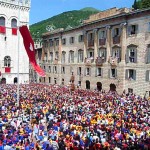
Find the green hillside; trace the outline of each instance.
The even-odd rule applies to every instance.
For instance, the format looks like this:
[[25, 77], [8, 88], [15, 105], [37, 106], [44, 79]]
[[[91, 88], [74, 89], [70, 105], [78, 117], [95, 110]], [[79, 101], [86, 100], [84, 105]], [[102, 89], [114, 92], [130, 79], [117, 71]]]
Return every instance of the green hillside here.
[[94, 9], [96, 8], [87, 7], [89, 8], [84, 8], [80, 10], [75, 10], [62, 13], [58, 15], [54, 16], [50, 18], [37, 23], [30, 26], [30, 31], [32, 35], [33, 39], [37, 38], [41, 36], [41, 34], [46, 32], [51, 28], [55, 29], [62, 28], [66, 29], [75, 27], [81, 25], [83, 20], [88, 19], [89, 16], [96, 13], [100, 12], [101, 11]]

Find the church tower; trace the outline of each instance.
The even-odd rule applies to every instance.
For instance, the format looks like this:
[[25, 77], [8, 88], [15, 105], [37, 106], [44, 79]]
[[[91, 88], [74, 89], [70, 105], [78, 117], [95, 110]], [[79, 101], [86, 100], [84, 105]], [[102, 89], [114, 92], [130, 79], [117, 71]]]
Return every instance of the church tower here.
[[[29, 60], [24, 47], [22, 38], [19, 31], [19, 26], [25, 25], [29, 25], [29, 18], [30, 4], [30, 0], [0, 0], [0, 79], [1, 83], [6, 84], [4, 83], [9, 84], [17, 83], [18, 81], [18, 67], [19, 69], [19, 83], [25, 84], [24, 83], [29, 83]], [[19, 56], [19, 60], [18, 62], [18, 58]]]

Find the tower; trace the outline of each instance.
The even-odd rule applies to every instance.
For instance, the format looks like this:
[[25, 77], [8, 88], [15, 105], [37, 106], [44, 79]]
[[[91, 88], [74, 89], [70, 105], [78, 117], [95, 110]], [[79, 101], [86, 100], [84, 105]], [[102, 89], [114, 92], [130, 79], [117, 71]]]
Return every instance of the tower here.
[[1, 83], [13, 84], [18, 82], [17, 74], [18, 70], [18, 55], [19, 57], [19, 83], [25, 84], [24, 83], [29, 83], [29, 61], [24, 47], [22, 38], [19, 32], [18, 27], [22, 25], [27, 25], [30, 23], [29, 22], [30, 0], [0, 0], [0, 70], [1, 74], [0, 79], [1, 79]]

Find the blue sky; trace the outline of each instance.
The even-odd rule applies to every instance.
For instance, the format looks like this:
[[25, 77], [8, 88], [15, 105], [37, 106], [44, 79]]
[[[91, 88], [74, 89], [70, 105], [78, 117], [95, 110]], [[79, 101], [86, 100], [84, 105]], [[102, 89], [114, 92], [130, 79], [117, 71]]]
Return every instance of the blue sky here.
[[130, 8], [132, 5], [134, 1], [135, 0], [31, 0], [30, 18], [30, 25], [36, 23], [40, 21], [45, 20], [51, 17], [59, 14], [63, 12], [74, 10], [78, 10], [83, 8], [86, 7], [93, 7], [100, 10], [105, 10], [114, 7], [120, 8], [122, 7], [126, 7]]

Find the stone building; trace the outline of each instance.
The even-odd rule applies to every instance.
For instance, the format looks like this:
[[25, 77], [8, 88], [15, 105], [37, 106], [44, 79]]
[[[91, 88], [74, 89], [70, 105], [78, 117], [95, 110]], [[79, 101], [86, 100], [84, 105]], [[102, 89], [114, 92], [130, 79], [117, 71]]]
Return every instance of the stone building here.
[[20, 29], [18, 27], [22, 25], [28, 25], [29, 21], [30, 1], [30, 0], [23, 1], [17, 0], [0, 0], [0, 69], [1, 75], [0, 77], [1, 83], [7, 83], [11, 84], [16, 83], [18, 82], [18, 57], [19, 55], [19, 83], [28, 83], [29, 81], [29, 62], [28, 57], [24, 48], [23, 41], [18, 29]]
[[74, 28], [65, 30], [61, 29], [54, 30], [43, 34], [43, 41], [42, 56], [40, 64], [45, 71], [47, 76], [38, 80], [41, 82], [51, 84], [58, 84], [67, 85], [69, 82], [71, 74], [73, 73], [75, 77], [75, 85], [80, 85], [84, 89], [93, 89], [109, 91], [109, 90], [113, 91], [117, 90], [118, 93], [122, 93], [122, 91], [131, 92], [142, 95], [150, 94], [150, 9], [138, 10], [133, 10], [125, 8], [117, 9], [119, 8], [113, 8], [94, 15], [90, 16], [88, 20], [85, 20], [81, 26]]

